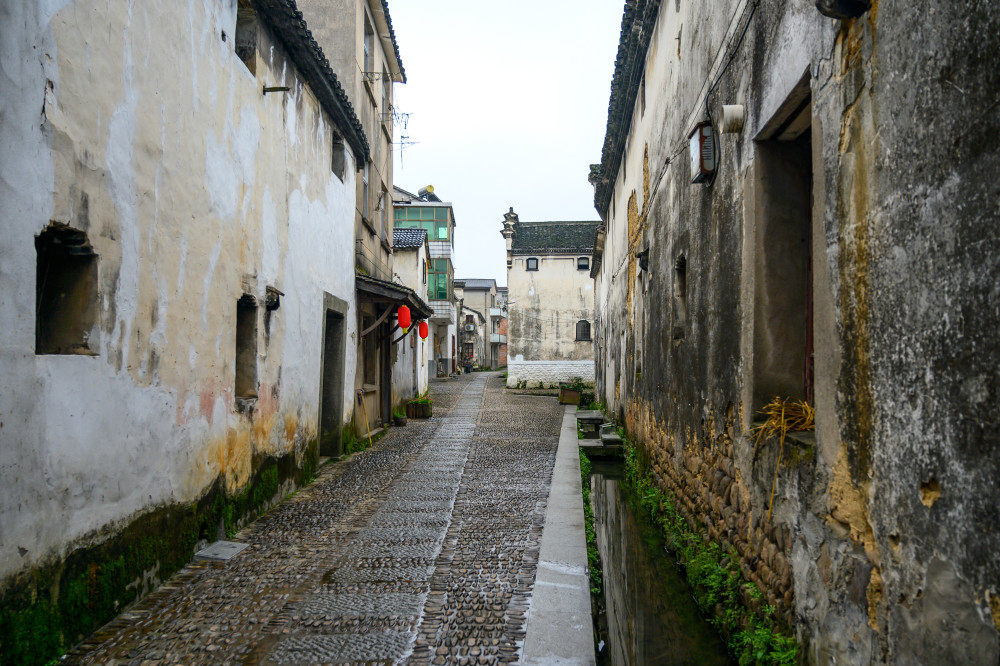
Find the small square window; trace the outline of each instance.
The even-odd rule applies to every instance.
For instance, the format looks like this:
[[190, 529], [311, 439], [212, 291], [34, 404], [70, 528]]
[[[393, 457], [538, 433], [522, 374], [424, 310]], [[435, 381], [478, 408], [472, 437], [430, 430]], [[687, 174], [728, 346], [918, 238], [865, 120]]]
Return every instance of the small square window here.
[[590, 266], [589, 257], [579, 257], [577, 260], [577, 270], [589, 270]]
[[252, 74], [256, 74], [257, 28], [257, 21], [255, 9], [249, 0], [238, 0], [236, 34], [234, 49], [238, 57]]
[[531, 271], [538, 271], [538, 258], [528, 258], [526, 261], [526, 270]]
[[54, 354], [72, 354], [95, 355], [96, 351], [91, 345], [89, 339], [99, 320], [97, 258], [84, 232], [64, 226], [52, 225], [35, 238], [36, 256], [36, 292], [35, 353], [39, 355]]
[[346, 160], [345, 154], [346, 148], [343, 137], [335, 134], [333, 139], [332, 148], [332, 172], [342, 181], [344, 181]]

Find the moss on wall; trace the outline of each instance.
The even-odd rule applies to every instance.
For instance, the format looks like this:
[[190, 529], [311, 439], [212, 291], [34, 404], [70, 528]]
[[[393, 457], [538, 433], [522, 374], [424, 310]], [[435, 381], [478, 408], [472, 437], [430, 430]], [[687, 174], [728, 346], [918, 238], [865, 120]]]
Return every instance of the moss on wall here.
[[299, 465], [293, 452], [279, 458], [268, 457], [253, 461], [256, 471], [248, 485], [236, 496], [227, 495], [221, 477], [196, 503], [159, 508], [122, 527], [112, 528], [90, 540], [98, 544], [80, 546], [64, 558], [19, 574], [0, 588], [0, 664], [47, 664], [120, 613], [131, 603], [149, 592], [190, 561], [200, 541], [217, 539], [220, 523], [228, 537], [275, 503], [284, 484], [303, 485], [314, 480], [318, 465], [318, 440], [307, 444]]

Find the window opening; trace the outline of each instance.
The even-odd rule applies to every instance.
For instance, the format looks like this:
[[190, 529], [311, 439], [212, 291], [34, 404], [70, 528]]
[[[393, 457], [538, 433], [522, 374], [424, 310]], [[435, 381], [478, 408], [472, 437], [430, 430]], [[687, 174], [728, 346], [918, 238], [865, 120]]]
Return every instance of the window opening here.
[[256, 75], [257, 27], [256, 13], [250, 0], [239, 0], [237, 10], [236, 36], [234, 49], [236, 54], [251, 73]]
[[589, 270], [590, 266], [589, 257], [579, 257], [577, 260], [577, 270]]
[[344, 180], [346, 164], [346, 148], [344, 140], [339, 134], [334, 133], [332, 147], [332, 172], [342, 181]]
[[364, 74], [369, 75], [374, 72], [373, 62], [374, 52], [374, 32], [366, 14], [364, 29]]
[[430, 266], [430, 271], [428, 285], [428, 298], [431, 300], [446, 300], [450, 298], [450, 288], [452, 277], [452, 269], [448, 259], [432, 259]]
[[362, 217], [367, 219], [369, 214], [369, 163], [366, 159], [364, 163], [362, 179], [363, 184], [362, 205]]
[[388, 239], [388, 231], [389, 227], [388, 222], [388, 197], [386, 189], [382, 189], [379, 202], [380, 200], [381, 215], [380, 213], [381, 221], [381, 230], [384, 238]]
[[757, 147], [761, 196], [761, 212], [754, 241], [754, 251], [759, 254], [755, 283], [753, 408], [757, 410], [775, 395], [787, 396], [813, 402], [814, 382], [812, 255], [812, 191], [813, 185], [811, 128], [807, 96], [802, 104], [804, 117], [785, 119], [769, 140], [758, 141]]
[[526, 261], [526, 270], [531, 271], [538, 271], [538, 258], [528, 258]]
[[590, 325], [589, 321], [585, 320], [579, 320], [576, 325], [576, 341], [591, 341]]
[[388, 74], [384, 68], [382, 74], [382, 107], [383, 122], [391, 122], [392, 118], [392, 110], [390, 105], [391, 95], [391, 81]]
[[90, 336], [98, 322], [97, 257], [90, 245], [84, 232], [62, 225], [52, 224], [35, 238], [36, 256], [36, 288], [35, 353], [39, 355], [52, 354], [72, 354], [97, 355], [90, 344]]
[[253, 296], [245, 294], [237, 302], [235, 373], [235, 381], [234, 392], [236, 398], [257, 398], [257, 302]]
[[688, 307], [687, 299], [686, 258], [682, 253], [675, 262], [674, 281], [674, 312], [673, 339], [678, 342], [684, 339], [686, 335]]

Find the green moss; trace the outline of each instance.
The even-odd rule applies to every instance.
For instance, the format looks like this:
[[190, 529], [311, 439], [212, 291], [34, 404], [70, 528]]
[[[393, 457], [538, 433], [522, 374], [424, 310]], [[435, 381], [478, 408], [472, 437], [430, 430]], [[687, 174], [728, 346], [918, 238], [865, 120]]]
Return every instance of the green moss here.
[[344, 447], [345, 455], [350, 455], [357, 452], [363, 451], [373, 445], [383, 437], [387, 433], [387, 428], [384, 428], [371, 436], [371, 438], [366, 437], [362, 438], [357, 437], [353, 430], [350, 433], [350, 437], [348, 440], [346, 431]]
[[315, 479], [319, 464], [319, 442], [315, 440], [307, 445], [303, 460], [300, 481], [300, 485], [308, 485]]
[[683, 516], [676, 508], [676, 499], [660, 489], [654, 481], [648, 455], [645, 450], [629, 441], [626, 434], [622, 432], [625, 449], [625, 484], [638, 500], [639, 508], [647, 513], [663, 534], [670, 549], [683, 564], [685, 576], [694, 589], [696, 601], [712, 623], [728, 641], [728, 647], [742, 666], [753, 664], [779, 664], [791, 666], [798, 663], [799, 646], [795, 639], [783, 633], [775, 624], [773, 607], [764, 605], [758, 614], [744, 605], [741, 592], [760, 602], [763, 596], [754, 584], [743, 579], [739, 567], [739, 556], [735, 551], [725, 552], [719, 544], [700, 531], [692, 530]]
[[100, 545], [74, 550], [63, 560], [23, 572], [0, 585], [0, 664], [47, 664], [124, 610], [131, 603], [184, 566], [191, 558], [200, 539], [214, 541], [221, 520], [227, 534], [233, 534], [244, 519], [256, 516], [273, 500], [285, 479], [294, 478], [306, 483], [314, 478], [318, 465], [318, 442], [313, 442], [307, 447], [301, 468], [297, 470], [293, 453], [279, 459], [254, 460], [254, 467], [259, 470], [247, 487], [234, 497], [227, 496], [220, 479], [198, 502], [157, 509], [135, 520], [121, 531], [107, 535]]
[[591, 583], [591, 595], [600, 596], [603, 586], [603, 571], [597, 544], [593, 508], [591, 502], [590, 476], [593, 463], [581, 448], [579, 454], [581, 474], [582, 490], [588, 558], [588, 566]]

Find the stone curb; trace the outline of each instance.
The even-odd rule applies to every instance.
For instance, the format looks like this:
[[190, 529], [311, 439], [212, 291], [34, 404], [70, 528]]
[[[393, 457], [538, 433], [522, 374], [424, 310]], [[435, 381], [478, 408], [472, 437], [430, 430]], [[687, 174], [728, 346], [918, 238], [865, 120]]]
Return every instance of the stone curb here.
[[581, 483], [575, 405], [566, 405], [564, 413], [541, 541], [539, 560], [523, 650], [523, 663], [528, 664], [569, 664], [592, 665], [596, 663], [594, 644]]

